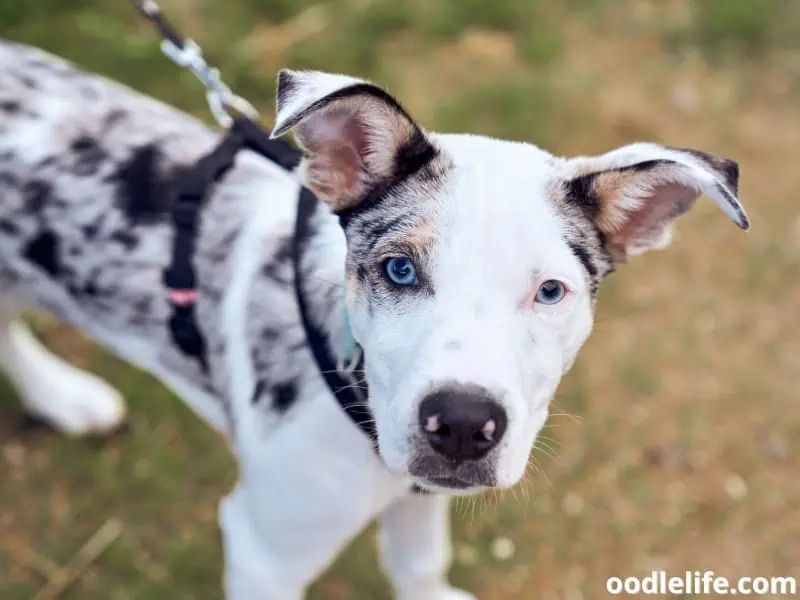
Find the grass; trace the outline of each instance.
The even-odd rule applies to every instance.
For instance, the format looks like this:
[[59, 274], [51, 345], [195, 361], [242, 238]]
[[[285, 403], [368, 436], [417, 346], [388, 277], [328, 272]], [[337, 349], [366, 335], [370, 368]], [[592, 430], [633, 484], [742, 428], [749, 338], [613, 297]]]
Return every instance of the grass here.
[[[794, 0], [672, 0], [664, 2], [574, 0], [558, 3], [540, 1], [234, 0], [226, 4], [200, 0], [164, 0], [163, 6], [222, 68], [226, 81], [270, 115], [276, 67], [319, 68], [359, 74], [385, 83], [428, 128], [476, 132], [532, 141], [563, 154], [600, 152], [641, 137], [718, 152], [741, 161], [743, 198], [754, 224], [751, 234], [741, 234], [706, 200], [680, 224], [672, 249], [633, 261], [610, 280], [601, 294], [596, 330], [558, 394], [553, 415], [534, 455], [541, 468], [515, 491], [455, 505], [456, 582], [475, 590], [483, 600], [600, 598], [608, 576], [710, 569], [726, 575], [800, 575], [799, 398], [800, 382], [800, 224], [796, 201], [798, 149], [798, 3]], [[33, 551], [63, 565], [111, 517], [122, 522], [122, 536], [61, 596], [62, 600], [219, 598], [220, 554], [215, 505], [234, 483], [234, 464], [214, 435], [151, 378], [117, 362], [67, 328], [43, 320], [37, 331], [59, 354], [108, 378], [128, 396], [132, 432], [105, 442], [69, 439], [45, 432], [20, 430], [18, 405], [9, 386], [0, 387], [0, 598], [27, 600], [44, 584], [30, 557]], [[32, 0], [0, 3], [0, 35], [40, 46], [208, 119], [199, 85], [160, 56], [154, 36], [125, 2]], [[353, 544], [314, 588], [312, 600], [379, 600], [390, 597], [373, 554], [374, 530], [369, 529]], [[513, 542], [514, 555], [497, 557], [499, 538]]]

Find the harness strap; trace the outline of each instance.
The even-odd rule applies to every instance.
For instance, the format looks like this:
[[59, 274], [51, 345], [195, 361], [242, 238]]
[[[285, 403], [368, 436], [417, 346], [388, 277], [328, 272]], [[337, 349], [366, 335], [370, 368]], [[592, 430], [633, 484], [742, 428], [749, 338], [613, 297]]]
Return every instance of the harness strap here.
[[[292, 170], [300, 163], [300, 151], [284, 141], [270, 139], [268, 134], [247, 117], [234, 118], [232, 126], [216, 147], [193, 166], [183, 179], [171, 209], [172, 220], [176, 230], [170, 265], [164, 271], [163, 279], [173, 311], [169, 325], [175, 344], [186, 354], [196, 359], [205, 373], [209, 371], [205, 342], [196, 321], [195, 308], [197, 298], [195, 269], [192, 264], [198, 232], [199, 216], [212, 186], [220, 181], [234, 164], [237, 153], [243, 149], [248, 149], [288, 170]], [[353, 422], [372, 440], [376, 441], [377, 437], [372, 416], [366, 404], [367, 394], [365, 384], [359, 384], [356, 378], [363, 367], [363, 353], [359, 353], [358, 363], [342, 370], [330, 351], [325, 333], [312, 320], [301, 283], [302, 250], [311, 233], [311, 222], [318, 200], [308, 189], [302, 188], [299, 199], [295, 234], [293, 242], [294, 282], [297, 303], [310, 348], [318, 368], [331, 392]]]
[[198, 361], [203, 372], [209, 373], [205, 343], [196, 322], [195, 307], [197, 298], [195, 269], [192, 262], [194, 257], [200, 211], [205, 203], [210, 187], [221, 179], [234, 164], [236, 154], [246, 144], [245, 139], [237, 127], [232, 127], [212, 151], [198, 161], [184, 177], [171, 205], [171, 215], [175, 231], [170, 265], [163, 272], [163, 282], [167, 289], [168, 299], [173, 308], [169, 324], [173, 339], [180, 350]]

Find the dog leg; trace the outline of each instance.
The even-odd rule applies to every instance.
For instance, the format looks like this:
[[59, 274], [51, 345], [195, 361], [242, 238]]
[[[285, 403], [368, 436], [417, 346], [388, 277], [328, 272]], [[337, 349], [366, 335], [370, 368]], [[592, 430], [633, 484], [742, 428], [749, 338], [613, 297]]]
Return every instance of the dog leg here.
[[16, 317], [14, 312], [0, 309], [0, 362], [18, 393], [26, 412], [43, 420], [59, 430], [73, 435], [111, 431], [123, 422], [126, 412], [124, 403], [119, 393], [111, 386], [97, 377], [70, 365], [47, 350]]
[[410, 494], [396, 502], [381, 514], [381, 556], [383, 565], [394, 585], [398, 600], [476, 600], [471, 594], [451, 587], [447, 581], [447, 573], [451, 560], [451, 548], [449, 518], [449, 498], [442, 495], [428, 495]]
[[225, 567], [224, 580], [225, 596], [226, 600], [303, 600], [305, 593], [305, 587], [316, 573], [310, 573], [299, 578], [289, 569], [284, 570], [276, 567], [282, 567], [282, 557], [270, 557], [270, 553], [256, 532], [244, 488], [240, 483], [235, 490], [220, 503], [219, 519], [224, 545]]

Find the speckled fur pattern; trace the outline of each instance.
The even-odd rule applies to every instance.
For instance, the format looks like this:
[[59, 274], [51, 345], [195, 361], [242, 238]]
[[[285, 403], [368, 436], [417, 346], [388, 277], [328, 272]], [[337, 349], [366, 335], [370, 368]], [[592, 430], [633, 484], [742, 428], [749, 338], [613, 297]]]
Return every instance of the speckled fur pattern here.
[[[198, 318], [209, 347], [210, 374], [205, 373], [173, 344], [166, 323], [171, 314], [161, 276], [170, 256], [173, 231], [168, 210], [170, 199], [183, 172], [215, 144], [219, 136], [188, 116], [101, 78], [80, 72], [61, 61], [34, 50], [2, 42], [0, 54], [0, 290], [25, 308], [40, 308], [76, 326], [114, 352], [167, 379], [215, 398], [198, 407], [220, 429], [227, 430], [232, 399], [224, 356], [226, 342], [217, 315], [231, 276], [231, 250], [241, 229], [258, 203], [274, 204], [270, 233], [259, 247], [261, 258], [249, 318], [253, 363], [257, 376], [273, 383], [265, 391], [265, 410], [287, 403], [279, 390], [301, 375], [297, 360], [288, 359], [287, 349], [298, 351], [302, 338], [292, 309], [290, 256], [287, 250], [293, 227], [293, 197], [283, 194], [290, 178], [279, 168], [244, 152], [223, 184], [214, 190], [203, 213], [195, 265], [199, 276]], [[278, 311], [262, 310], [261, 298]]]
[[[38, 50], [0, 40], [0, 360], [26, 408], [72, 434], [111, 427], [124, 418], [124, 402], [110, 385], [57, 359], [35, 340], [15, 316], [24, 309], [40, 309], [84, 331], [116, 355], [154, 374], [226, 438], [238, 461], [239, 482], [219, 506], [225, 553], [225, 589], [228, 600], [302, 600], [308, 586], [356, 533], [377, 516], [381, 522], [381, 558], [399, 600], [474, 600], [474, 596], [449, 586], [448, 497], [493, 487], [510, 488], [524, 476], [530, 450], [546, 420], [552, 396], [590, 332], [599, 282], [630, 256], [667, 245], [673, 220], [705, 192], [743, 229], [749, 225], [737, 198], [738, 166], [732, 161], [701, 152], [639, 142], [596, 157], [561, 158], [529, 144], [425, 131], [387, 92], [368, 82], [335, 74], [281, 71], [274, 137], [293, 131], [306, 155], [293, 174], [249, 152], [240, 152], [233, 169], [214, 187], [202, 212], [194, 264], [198, 279], [197, 320], [207, 345], [208, 373], [174, 345], [167, 323], [171, 313], [161, 275], [170, 258], [174, 233], [168, 211], [177, 185], [189, 167], [215, 144], [220, 135], [180, 112]], [[310, 354], [294, 294], [295, 277], [299, 275], [312, 319], [326, 334], [333, 357], [344, 358], [344, 314], [366, 358], [364, 373], [378, 437], [378, 451], [333, 400]], [[487, 454], [467, 460], [444, 458], [420, 422], [422, 400], [442, 389], [461, 401], [467, 390], [496, 408], [506, 421], [485, 423], [497, 436]], [[301, 181], [319, 196], [298, 274], [293, 267], [294, 227]], [[412, 289], [391, 283], [385, 268], [387, 257], [410, 257], [419, 275]], [[551, 306], [539, 297], [544, 282], [562, 281], [565, 295]], [[411, 494], [414, 484], [433, 493]]]

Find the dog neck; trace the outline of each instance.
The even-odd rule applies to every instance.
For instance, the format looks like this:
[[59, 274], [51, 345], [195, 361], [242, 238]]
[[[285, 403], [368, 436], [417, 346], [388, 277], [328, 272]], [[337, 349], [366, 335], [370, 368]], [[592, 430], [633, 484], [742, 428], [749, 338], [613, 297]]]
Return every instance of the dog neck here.
[[346, 241], [337, 217], [333, 215], [323, 203], [318, 201], [314, 205], [313, 212], [309, 217], [309, 230], [299, 244], [300, 258], [299, 267], [295, 275], [299, 279], [300, 289], [304, 297], [312, 324], [322, 331], [327, 339], [329, 350], [336, 361], [342, 363], [349, 362], [359, 349], [350, 328], [345, 299], [345, 269]]

